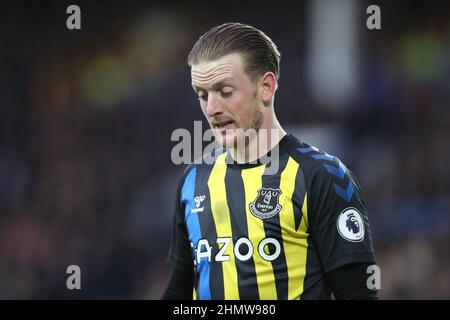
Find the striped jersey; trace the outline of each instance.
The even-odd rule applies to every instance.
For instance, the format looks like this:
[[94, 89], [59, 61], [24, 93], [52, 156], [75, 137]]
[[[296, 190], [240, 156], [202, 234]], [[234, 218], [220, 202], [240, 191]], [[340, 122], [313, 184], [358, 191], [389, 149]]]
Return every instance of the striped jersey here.
[[375, 262], [371, 232], [359, 185], [355, 177], [338, 158], [300, 141], [291, 135], [285, 135], [277, 146], [279, 153], [278, 170], [273, 174], [266, 174], [271, 163], [238, 164], [228, 161], [230, 156], [226, 149], [214, 155], [212, 163], [191, 164], [185, 171], [178, 188], [169, 260], [173, 267], [194, 273], [193, 298], [222, 300], [253, 299], [331, 299], [331, 291], [327, 286], [324, 276], [327, 272], [353, 262]]

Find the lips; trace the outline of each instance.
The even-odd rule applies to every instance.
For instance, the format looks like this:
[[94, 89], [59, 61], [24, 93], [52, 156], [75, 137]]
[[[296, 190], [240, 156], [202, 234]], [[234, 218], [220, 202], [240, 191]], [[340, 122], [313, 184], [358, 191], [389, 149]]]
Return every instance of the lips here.
[[218, 121], [213, 123], [214, 128], [216, 128], [220, 133], [224, 134], [226, 131], [227, 130], [233, 129], [235, 127], [234, 122], [233, 120], [221, 120], [223, 121]]

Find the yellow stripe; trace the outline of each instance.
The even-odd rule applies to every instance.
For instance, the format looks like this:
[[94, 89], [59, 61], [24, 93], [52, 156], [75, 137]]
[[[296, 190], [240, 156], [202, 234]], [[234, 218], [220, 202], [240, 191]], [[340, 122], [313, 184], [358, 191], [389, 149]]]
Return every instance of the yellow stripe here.
[[193, 292], [193, 300], [197, 300], [197, 298], [195, 286], [194, 285]]
[[211, 205], [211, 209], [216, 229], [217, 237], [227, 237], [231, 238], [230, 243], [225, 252], [230, 258], [230, 260], [221, 263], [223, 272], [223, 276], [224, 296], [225, 300], [231, 299], [234, 300], [239, 300], [238, 281], [237, 272], [234, 255], [234, 247], [232, 239], [232, 230], [229, 210], [227, 200], [225, 182], [225, 178], [227, 166], [225, 161], [226, 157], [226, 153], [223, 153], [217, 158], [208, 180], [208, 186], [210, 194]]
[[275, 283], [275, 279], [273, 270], [272, 263], [263, 259], [258, 252], [258, 245], [265, 237], [264, 225], [262, 220], [252, 215], [249, 209], [249, 204], [255, 200], [258, 195], [258, 191], [262, 186], [262, 175], [266, 165], [262, 165], [254, 168], [242, 170], [242, 175], [245, 191], [245, 195], [246, 213], [248, 229], [248, 237], [252, 244], [254, 249], [253, 259], [254, 259], [257, 282], [260, 299], [277, 299], [277, 295]]
[[295, 190], [295, 181], [299, 166], [290, 156], [286, 167], [281, 174], [280, 183], [281, 196], [280, 197], [280, 203], [282, 206], [282, 210], [280, 214], [280, 224], [282, 232], [283, 244], [286, 259], [288, 275], [288, 299], [299, 299], [303, 291], [304, 279], [306, 271], [307, 245], [307, 199], [305, 194], [302, 210], [302, 219], [298, 231], [295, 230], [295, 223], [292, 197]]

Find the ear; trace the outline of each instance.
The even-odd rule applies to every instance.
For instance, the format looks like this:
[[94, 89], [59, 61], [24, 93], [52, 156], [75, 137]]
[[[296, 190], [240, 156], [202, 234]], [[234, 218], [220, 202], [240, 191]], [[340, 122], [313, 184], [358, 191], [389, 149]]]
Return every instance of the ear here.
[[272, 72], [266, 72], [266, 73], [262, 75], [261, 79], [262, 83], [262, 88], [263, 92], [262, 94], [262, 98], [264, 105], [268, 107], [268, 106], [272, 105], [275, 92], [277, 88], [277, 80], [275, 74]]

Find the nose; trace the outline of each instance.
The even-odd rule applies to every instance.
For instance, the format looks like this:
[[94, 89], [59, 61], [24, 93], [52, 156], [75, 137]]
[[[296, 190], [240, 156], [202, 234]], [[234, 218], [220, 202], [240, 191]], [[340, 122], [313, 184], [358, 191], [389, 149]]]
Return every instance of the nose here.
[[206, 114], [211, 117], [213, 117], [219, 114], [222, 114], [223, 112], [223, 107], [221, 104], [219, 97], [216, 96], [216, 94], [212, 93], [208, 95], [208, 99], [206, 105]]

